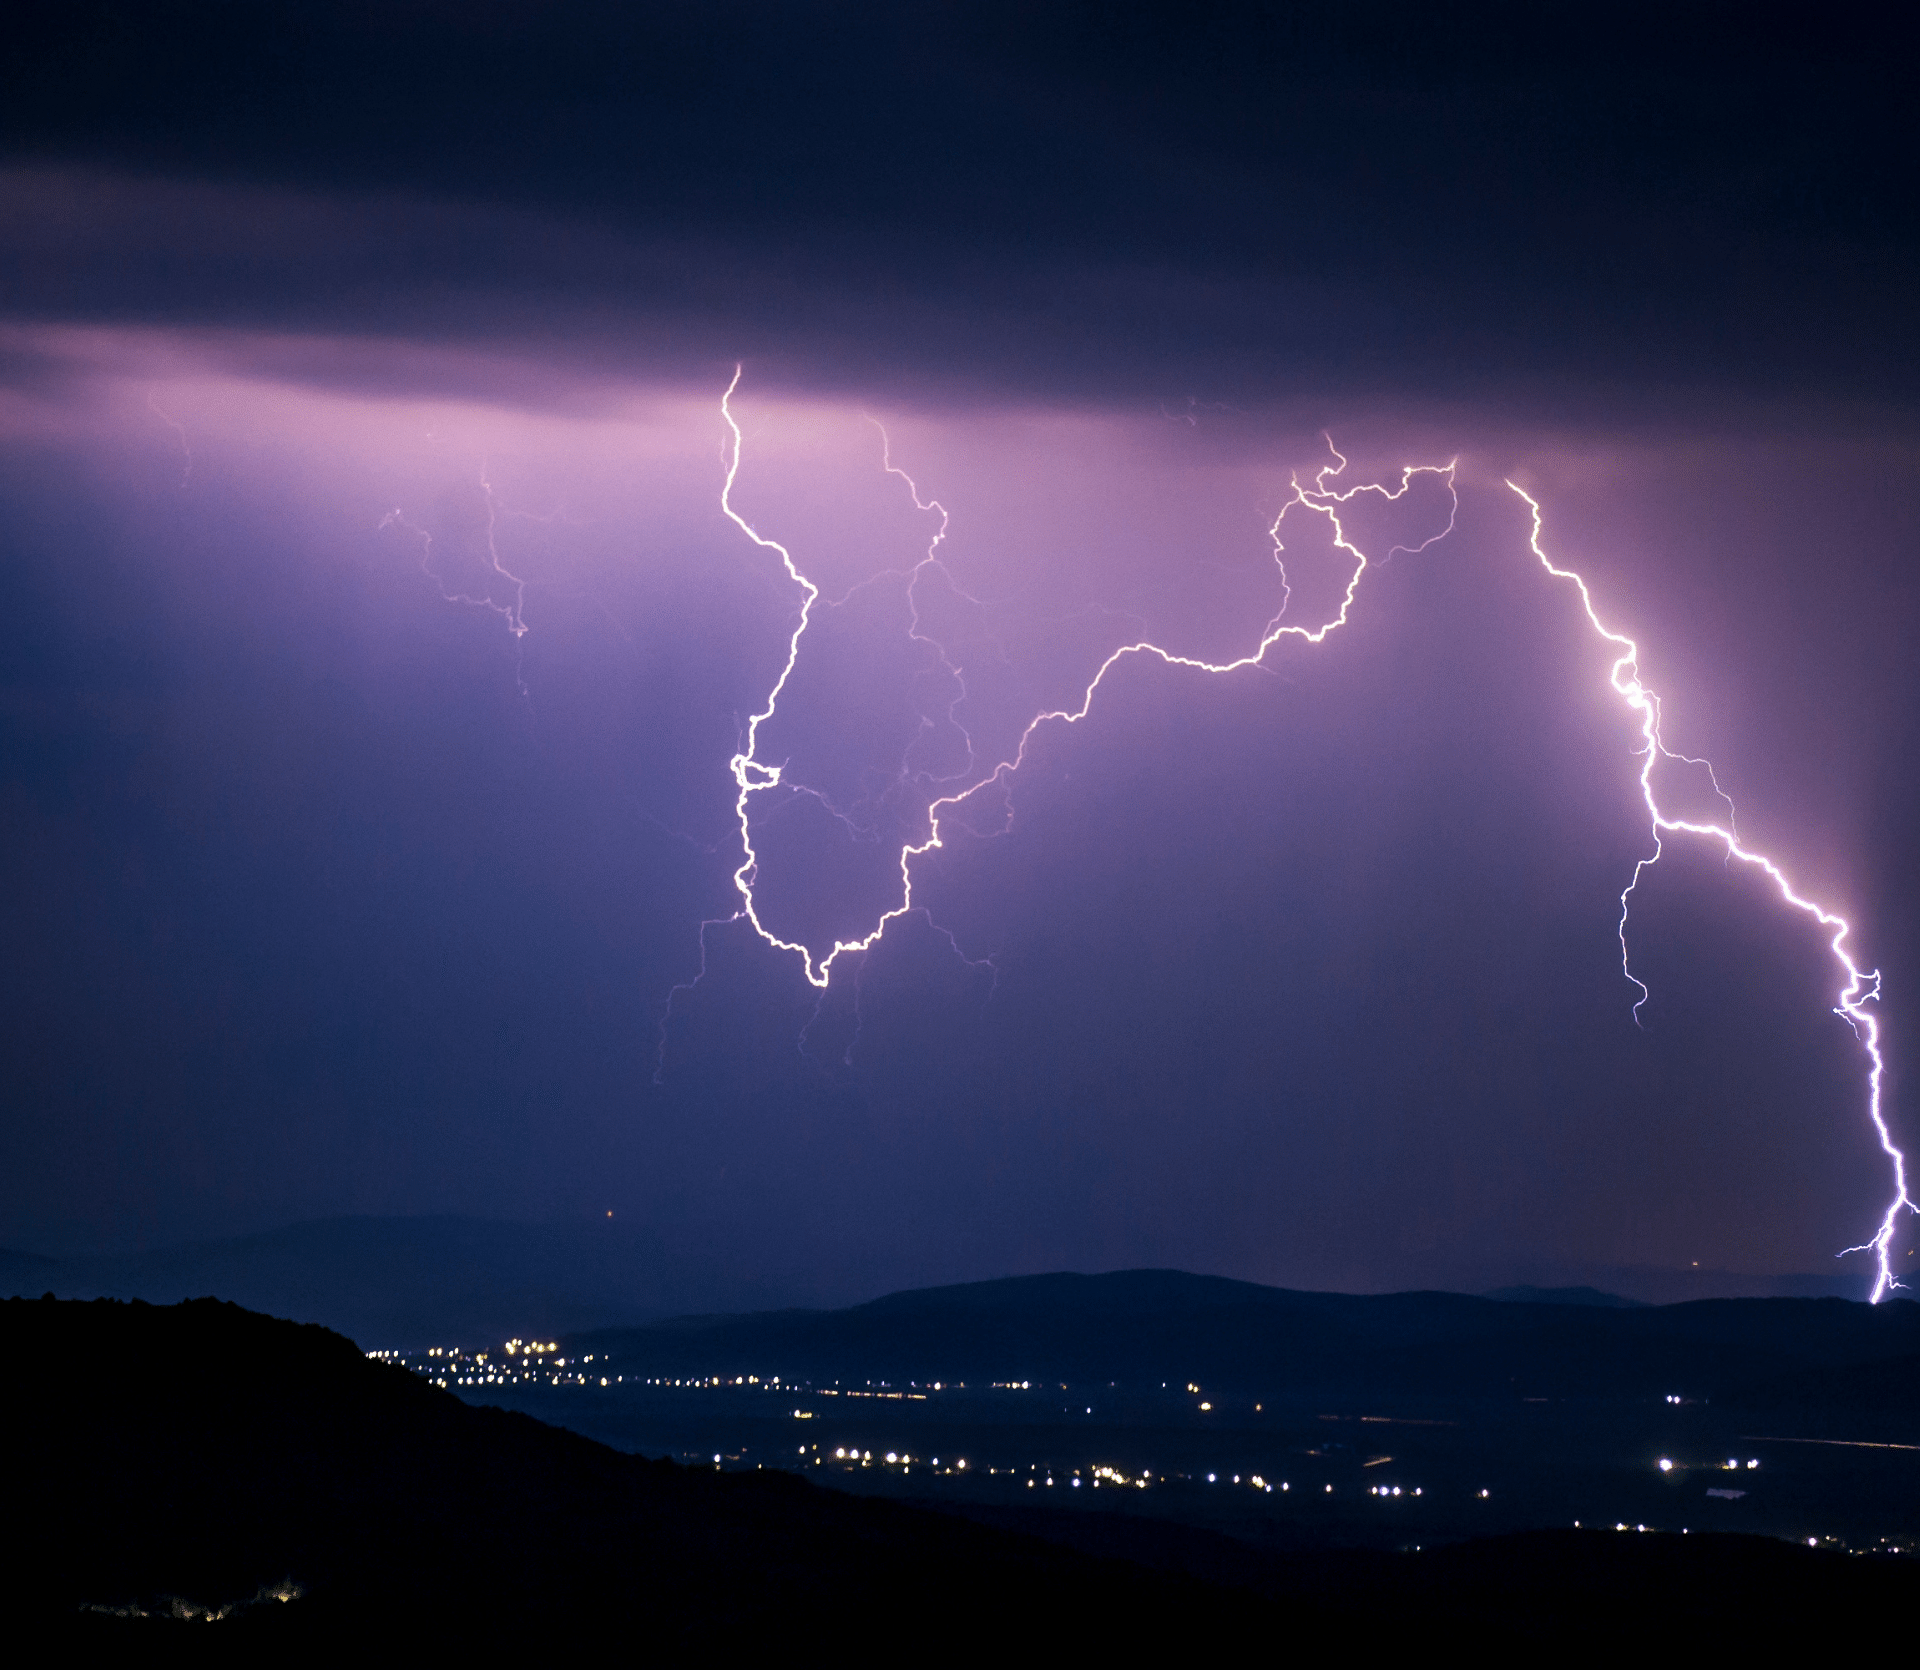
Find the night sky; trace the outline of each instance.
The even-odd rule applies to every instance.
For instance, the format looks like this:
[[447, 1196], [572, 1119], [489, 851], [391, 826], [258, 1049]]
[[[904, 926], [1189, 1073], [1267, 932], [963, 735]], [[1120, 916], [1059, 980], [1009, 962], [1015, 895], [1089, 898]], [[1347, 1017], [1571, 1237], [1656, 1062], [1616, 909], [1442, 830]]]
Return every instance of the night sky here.
[[[1607, 648], [1529, 552], [1525, 487], [1606, 620], [1637, 638], [1675, 750], [1712, 757], [1747, 840], [1853, 923], [1860, 958], [1884, 972], [1889, 1118], [1911, 1132], [1920, 1037], [1920, 695], [1912, 61], [1863, 8], [1764, 33], [1749, 8], [850, 5], [214, 4], [20, 5], [0, 61], [0, 857], [0, 1244], [57, 1253], [134, 1249], [351, 1212], [621, 1222], [795, 1299], [847, 1300], [918, 1282], [1153, 1264], [1343, 1290], [1587, 1281], [1653, 1294], [1698, 1266], [1743, 1291], [1817, 1272], [1858, 1293], [1890, 1186], [1822, 937], [1706, 844], [1676, 839], [1638, 892], [1630, 937], [1650, 998], [1637, 1028], [1615, 938], [1619, 891], [1650, 844]], [[1282, 600], [1269, 527], [1337, 444], [1351, 486], [1458, 459], [1456, 524], [1437, 475], [1347, 520], [1372, 559], [1344, 628], [1225, 676], [1133, 658], [1108, 673], [1084, 723], [1042, 726], [1005, 791], [977, 794], [913, 871], [916, 906], [819, 989], [734, 915], [741, 848], [729, 763], [782, 670], [803, 592], [722, 510], [739, 366], [737, 510], [822, 592], [759, 750], [787, 785], [753, 799], [762, 920], [819, 952], [873, 928], [934, 797], [985, 777], [1037, 712], [1077, 705], [1108, 653], [1143, 638], [1209, 661], [1248, 654]], [[1282, 522], [1289, 622], [1327, 619], [1349, 572], [1322, 519], [1296, 505]]]

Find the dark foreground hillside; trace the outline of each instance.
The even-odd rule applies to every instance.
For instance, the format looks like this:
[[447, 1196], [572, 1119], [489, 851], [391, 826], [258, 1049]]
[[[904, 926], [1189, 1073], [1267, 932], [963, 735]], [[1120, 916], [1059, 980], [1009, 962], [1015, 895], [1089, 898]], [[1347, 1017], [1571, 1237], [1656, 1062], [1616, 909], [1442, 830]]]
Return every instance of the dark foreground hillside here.
[[385, 1632], [555, 1638], [588, 1626], [615, 1627], [651, 1649], [822, 1636], [853, 1640], [908, 1626], [949, 1639], [1102, 1635], [1100, 1620], [1124, 1604], [1137, 1626], [1202, 1610], [1223, 1624], [1255, 1625], [1262, 1608], [1250, 1597], [1132, 1570], [1019, 1536], [889, 1503], [854, 1500], [779, 1473], [723, 1473], [631, 1457], [518, 1414], [468, 1406], [328, 1332], [203, 1300], [165, 1308], [113, 1302], [4, 1301], [8, 1506], [28, 1556], [5, 1573], [12, 1616], [67, 1617], [91, 1629], [147, 1627], [96, 1608], [167, 1612], [176, 1598], [202, 1610], [238, 1604], [233, 1625], [280, 1634]]
[[483, 1641], [534, 1637], [552, 1647], [613, 1631], [636, 1652], [769, 1646], [889, 1655], [1159, 1647], [1183, 1652], [1265, 1641], [1523, 1640], [1694, 1635], [1722, 1646], [1846, 1616], [1855, 1629], [1907, 1615], [1920, 1592], [1907, 1561], [1853, 1559], [1754, 1538], [1554, 1533], [1483, 1541], [1425, 1554], [1265, 1555], [1221, 1540], [1073, 1549], [1041, 1518], [985, 1524], [896, 1503], [845, 1496], [772, 1471], [723, 1472], [637, 1459], [508, 1411], [471, 1406], [317, 1328], [280, 1322], [209, 1300], [176, 1306], [12, 1300], [0, 1305], [9, 1360], [0, 1381], [15, 1558], [0, 1579], [14, 1630], [57, 1623], [91, 1634], [170, 1632], [226, 1607], [222, 1637]]

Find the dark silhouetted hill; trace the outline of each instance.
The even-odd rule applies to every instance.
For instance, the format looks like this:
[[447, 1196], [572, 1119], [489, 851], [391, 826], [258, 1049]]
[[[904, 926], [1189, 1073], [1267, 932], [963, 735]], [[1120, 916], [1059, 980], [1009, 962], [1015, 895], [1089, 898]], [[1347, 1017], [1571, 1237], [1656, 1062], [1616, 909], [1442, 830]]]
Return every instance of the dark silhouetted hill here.
[[10, 1626], [75, 1618], [92, 1629], [149, 1627], [109, 1611], [164, 1613], [176, 1597], [207, 1610], [299, 1588], [300, 1598], [245, 1607], [230, 1620], [238, 1628], [356, 1640], [529, 1638], [578, 1644], [588, 1626], [617, 1628], [630, 1650], [688, 1652], [797, 1641], [877, 1642], [904, 1628], [949, 1641], [1108, 1639], [1136, 1629], [1196, 1612], [1251, 1625], [1258, 1604], [1224, 1591], [1201, 1592], [1189, 1579], [1114, 1568], [1066, 1549], [899, 1505], [850, 1498], [781, 1473], [722, 1473], [628, 1456], [517, 1414], [468, 1406], [403, 1370], [370, 1360], [340, 1336], [206, 1300], [165, 1308], [120, 1302], [0, 1302], [9, 1365], [4, 1380], [8, 1515], [20, 1540], [4, 1571]]
[[684, 1319], [640, 1329], [595, 1332], [573, 1342], [631, 1375], [755, 1374], [821, 1380], [1199, 1383], [1219, 1391], [1487, 1396], [1712, 1396], [1806, 1371], [1837, 1371], [1920, 1353], [1920, 1304], [1898, 1299], [1876, 1307], [1840, 1299], [1732, 1299], [1654, 1307], [1507, 1301], [1435, 1292], [1366, 1296], [1299, 1292], [1151, 1269], [1099, 1276], [1049, 1275], [901, 1293], [849, 1309]]
[[1846, 1616], [1860, 1629], [1903, 1627], [1905, 1611], [1920, 1600], [1920, 1568], [1902, 1556], [1853, 1557], [1771, 1538], [1722, 1534], [1679, 1535], [1557, 1528], [1476, 1539], [1416, 1552], [1331, 1551], [1269, 1555], [1210, 1530], [1163, 1522], [1034, 1508], [976, 1505], [953, 1510], [982, 1525], [1041, 1536], [1087, 1553], [1239, 1587], [1274, 1604], [1283, 1637], [1309, 1641], [1321, 1618], [1333, 1620], [1333, 1641], [1371, 1663], [1387, 1645], [1425, 1654], [1449, 1644], [1472, 1652], [1526, 1645], [1587, 1663], [1580, 1648], [1626, 1650], [1660, 1663], [1678, 1646], [1777, 1650]]
[[1541, 1303], [1609, 1308], [1638, 1308], [1645, 1302], [1628, 1298], [1588, 1286], [1545, 1287], [1523, 1284], [1489, 1291], [1482, 1297], [1510, 1303]]
[[640, 1322], [692, 1309], [741, 1309], [782, 1299], [763, 1284], [734, 1280], [674, 1255], [652, 1234], [617, 1221], [529, 1224], [451, 1217], [356, 1217], [315, 1221], [239, 1238], [198, 1242], [128, 1256], [52, 1260], [21, 1253], [0, 1253], [0, 1293], [34, 1298], [49, 1290], [63, 1298], [115, 1297], [164, 1304], [215, 1294], [259, 1311], [334, 1328], [368, 1348], [408, 1348], [439, 1344], [488, 1345], [516, 1335], [530, 1337]]

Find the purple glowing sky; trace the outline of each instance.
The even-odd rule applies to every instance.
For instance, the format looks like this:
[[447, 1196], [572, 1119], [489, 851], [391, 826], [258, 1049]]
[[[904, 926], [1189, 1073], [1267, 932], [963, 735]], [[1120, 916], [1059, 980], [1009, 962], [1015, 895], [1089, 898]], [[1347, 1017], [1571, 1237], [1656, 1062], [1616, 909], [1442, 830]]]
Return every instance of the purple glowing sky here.
[[[1533, 559], [1515, 479], [1546, 507], [1549, 549], [1587, 576], [1604, 619], [1637, 637], [1672, 748], [1714, 757], [1748, 840], [1857, 922], [1860, 956], [1888, 969], [1896, 1115], [1909, 904], [1873, 844], [1911, 588], [1881, 558], [1912, 524], [1907, 452], [1895, 443], [1506, 426], [1472, 410], [1353, 399], [1342, 410], [1033, 400], [743, 381], [735, 510], [819, 586], [821, 599], [755, 756], [814, 793], [755, 796], [756, 894], [776, 931], [823, 950], [897, 904], [901, 844], [923, 840], [934, 785], [1011, 757], [1036, 712], [1075, 707], [1112, 650], [1143, 639], [1209, 662], [1248, 654], [1281, 602], [1270, 527], [1335, 430], [1355, 483], [1459, 455], [1459, 527], [1418, 555], [1451, 506], [1433, 475], [1396, 504], [1358, 500], [1346, 530], [1376, 560], [1346, 628], [1223, 676], [1132, 658], [1110, 670], [1084, 723], [1039, 729], [1007, 794], [974, 796], [914, 869], [916, 913], [818, 991], [733, 916], [741, 848], [729, 765], [788, 654], [800, 590], [722, 511], [725, 377], [651, 382], [422, 345], [402, 364], [344, 339], [31, 328], [8, 343], [43, 368], [0, 406], [28, 645], [13, 700], [25, 763], [11, 814], [33, 1050], [19, 1057], [5, 1209], [12, 1239], [76, 1245], [221, 1231], [336, 1210], [631, 1213], [822, 1293], [1050, 1265], [1182, 1264], [1305, 1286], [1467, 1285], [1668, 1270], [1819, 1271], [1876, 1225], [1888, 1192], [1821, 935], [1696, 844], [1676, 844], [1635, 899], [1635, 968], [1654, 993], [1637, 1032], [1614, 941], [1618, 891], [1647, 846], [1632, 715], [1608, 694], [1609, 647]], [[1327, 619], [1352, 571], [1324, 519], [1296, 508], [1284, 522], [1288, 621]]]

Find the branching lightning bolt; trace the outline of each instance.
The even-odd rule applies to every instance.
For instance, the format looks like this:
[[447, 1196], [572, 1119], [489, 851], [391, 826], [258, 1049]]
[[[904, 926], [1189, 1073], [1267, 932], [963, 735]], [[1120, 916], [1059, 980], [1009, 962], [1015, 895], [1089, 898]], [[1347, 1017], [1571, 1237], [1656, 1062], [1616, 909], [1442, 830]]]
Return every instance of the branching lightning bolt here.
[[158, 404], [156, 392], [150, 389], [146, 401], [149, 410], [165, 424], [174, 431], [180, 446], [183, 463], [179, 489], [184, 492], [188, 485], [193, 471], [193, 455], [185, 427]]
[[484, 608], [502, 617], [515, 640], [524, 636], [528, 629], [523, 616], [526, 581], [506, 569], [500, 557], [496, 535], [497, 513], [496, 496], [487, 472], [483, 467], [478, 482], [486, 509], [486, 548], [488, 569], [512, 586], [512, 602], [503, 603], [484, 593], [477, 595], [459, 591], [448, 591], [446, 580], [432, 567], [433, 537], [429, 531], [411, 522], [398, 507], [387, 513], [379, 524], [379, 528], [398, 527], [421, 540], [421, 571], [434, 581], [446, 601]]
[[497, 544], [498, 507], [492, 482], [484, 465], [478, 480], [486, 510], [486, 567], [512, 587], [512, 600], [503, 604], [487, 593], [476, 594], [448, 589], [447, 581], [433, 566], [434, 537], [429, 530], [409, 520], [398, 506], [382, 517], [378, 529], [397, 528], [419, 540], [421, 572], [435, 583], [445, 601], [485, 609], [503, 619], [515, 644], [515, 685], [522, 699], [530, 694], [522, 673], [522, 642], [528, 629], [524, 616], [526, 581], [504, 567]]
[[[730, 769], [736, 785], [735, 809], [745, 857], [732, 878], [742, 904], [729, 921], [746, 920], [767, 944], [798, 956], [809, 983], [824, 990], [841, 955], [871, 949], [892, 922], [913, 912], [913, 861], [943, 847], [942, 818], [980, 791], [1019, 771], [1035, 733], [1050, 723], [1076, 724], [1088, 715], [1101, 682], [1116, 665], [1135, 656], [1150, 656], [1170, 665], [1221, 675], [1259, 665], [1278, 642], [1291, 636], [1316, 645], [1348, 619], [1369, 559], [1346, 535], [1339, 508], [1365, 492], [1396, 500], [1408, 491], [1416, 475], [1431, 474], [1446, 482], [1451, 503], [1446, 528], [1410, 550], [1423, 550], [1451, 532], [1459, 500], [1453, 490], [1454, 465], [1406, 467], [1398, 489], [1372, 484], [1339, 490], [1329, 484], [1347, 465], [1337, 450], [1333, 462], [1319, 469], [1310, 487], [1294, 478], [1289, 496], [1269, 529], [1282, 582], [1282, 605], [1249, 653], [1218, 664], [1179, 654], [1143, 640], [1118, 647], [1099, 665], [1076, 707], [1040, 713], [1026, 725], [1013, 756], [957, 792], [934, 800], [927, 810], [927, 838], [903, 846], [900, 854], [901, 900], [858, 939], [839, 940], [818, 960], [804, 944], [782, 938], [761, 920], [754, 892], [758, 866], [751, 825], [751, 797], [783, 784], [782, 767], [757, 758], [759, 730], [774, 714], [793, 671], [820, 591], [783, 544], [760, 533], [733, 506], [732, 495], [742, 458], [743, 434], [729, 404], [743, 375], [738, 367], [720, 402], [731, 440], [720, 498], [722, 512], [757, 546], [774, 553], [803, 595], [783, 665], [762, 708], [748, 719], [742, 747], [731, 758]], [[1337, 613], [1316, 627], [1285, 622], [1288, 597], [1279, 531], [1286, 514], [1296, 506], [1328, 518], [1336, 547], [1350, 556], [1352, 567]], [[942, 522], [913, 575], [930, 563], [947, 528], [947, 512], [937, 501], [922, 501], [910, 477], [892, 463], [890, 451], [883, 456], [886, 470], [905, 480], [919, 509], [940, 511]], [[916, 610], [912, 630], [919, 636]]]
[[[1041, 713], [1026, 725], [1012, 759], [1000, 762], [989, 775], [961, 793], [936, 801], [930, 809], [934, 834], [924, 846], [908, 850], [914, 854], [939, 847], [939, 815], [991, 784], [1002, 782], [1024, 764], [1031, 740], [1040, 728], [1050, 723], [1077, 724], [1088, 716], [1100, 683], [1114, 666], [1134, 656], [1150, 657], [1169, 665], [1219, 675], [1262, 665], [1268, 652], [1286, 636], [1316, 645], [1347, 622], [1370, 559], [1348, 539], [1338, 513], [1340, 506], [1367, 492], [1392, 501], [1408, 492], [1416, 475], [1431, 474], [1447, 482], [1451, 507], [1445, 529], [1414, 547], [1393, 546], [1388, 554], [1421, 552], [1447, 536], [1453, 529], [1459, 503], [1454, 487], [1455, 464], [1404, 467], [1397, 490], [1372, 483], [1338, 491], [1327, 483], [1344, 470], [1347, 460], [1335, 450], [1335, 463], [1321, 467], [1309, 488], [1294, 478], [1288, 497], [1269, 529], [1282, 582], [1282, 607], [1268, 623], [1254, 649], [1235, 659], [1217, 663], [1177, 654], [1145, 639], [1122, 646], [1109, 653], [1085, 688], [1078, 707]], [[1279, 533], [1287, 512], [1297, 506], [1328, 518], [1337, 548], [1347, 553], [1353, 565], [1337, 612], [1314, 628], [1285, 622], [1289, 597]]]
[[[1075, 725], [1088, 717], [1106, 674], [1126, 660], [1139, 656], [1213, 676], [1264, 665], [1268, 653], [1286, 637], [1315, 646], [1348, 622], [1370, 560], [1342, 525], [1342, 508], [1364, 493], [1399, 500], [1422, 474], [1444, 482], [1451, 503], [1445, 528], [1415, 547], [1394, 546], [1385, 556], [1423, 551], [1451, 533], [1459, 511], [1454, 465], [1403, 467], [1398, 487], [1369, 483], [1343, 489], [1333, 484], [1348, 462], [1329, 442], [1334, 461], [1318, 469], [1309, 485], [1294, 477], [1286, 500], [1268, 530], [1281, 580], [1282, 604], [1248, 652], [1219, 663], [1178, 653], [1144, 639], [1121, 645], [1102, 660], [1075, 705], [1042, 712], [1027, 723], [1011, 756], [977, 777], [971, 737], [968, 764], [956, 780], [974, 780], [928, 805], [926, 838], [901, 846], [899, 901], [858, 938], [839, 940], [818, 960], [807, 945], [782, 938], [762, 921], [754, 892], [758, 871], [751, 816], [752, 796], [783, 785], [783, 767], [758, 759], [759, 728], [772, 719], [793, 672], [821, 589], [797, 566], [788, 547], [756, 530], [731, 503], [743, 451], [743, 434], [730, 404], [743, 375], [738, 367], [720, 402], [730, 441], [720, 503], [723, 512], [755, 545], [776, 555], [802, 597], [781, 669], [762, 707], [749, 718], [741, 746], [729, 761], [744, 859], [732, 875], [740, 906], [727, 921], [745, 920], [766, 944], [797, 956], [809, 983], [824, 992], [841, 955], [871, 949], [893, 921], [914, 912], [914, 861], [943, 848], [943, 819], [984, 789], [1005, 783], [1025, 765], [1034, 737], [1049, 724]], [[1895, 1287], [1890, 1250], [1902, 1214], [1920, 1210], [1908, 1192], [1905, 1155], [1894, 1141], [1883, 1107], [1884, 1060], [1877, 1014], [1867, 1006], [1880, 998], [1881, 976], [1858, 965], [1847, 949], [1852, 926], [1837, 913], [1800, 893], [1777, 863], [1740, 841], [1734, 807], [1708, 760], [1671, 751], [1662, 739], [1660, 698], [1640, 678], [1637, 643], [1602, 622], [1584, 578], [1555, 564], [1541, 547], [1542, 515], [1538, 502], [1509, 481], [1532, 512], [1530, 548], [1548, 576], [1574, 585], [1593, 631], [1618, 650], [1609, 685], [1638, 719], [1643, 746], [1639, 783], [1654, 845], [1622, 889], [1618, 935], [1623, 975], [1640, 993], [1632, 1008], [1636, 1024], [1651, 992], [1632, 970], [1626, 930], [1633, 895], [1645, 873], [1661, 857], [1665, 835], [1695, 835], [1720, 844], [1729, 865], [1736, 861], [1762, 871], [1785, 903], [1827, 929], [1829, 948], [1844, 977], [1834, 1011], [1848, 1022], [1866, 1055], [1868, 1116], [1893, 1172], [1895, 1192], [1872, 1239], [1843, 1253], [1872, 1252], [1875, 1258], [1874, 1303]], [[1281, 523], [1295, 508], [1327, 518], [1335, 545], [1352, 564], [1337, 610], [1316, 626], [1291, 622]], [[1664, 810], [1652, 779], [1661, 760], [1702, 768], [1726, 813], [1724, 823], [1677, 817]], [[917, 488], [886, 451], [883, 467], [906, 481], [918, 509], [940, 511], [940, 527], [908, 576], [913, 637], [922, 638], [911, 584], [936, 557], [949, 517], [938, 501], [922, 501]], [[705, 930], [701, 924], [701, 973], [705, 966]], [[960, 677], [937, 644], [941, 664]]]
[[[1844, 917], [1800, 893], [1775, 861], [1745, 846], [1738, 837], [1731, 805], [1709, 763], [1669, 751], [1661, 737], [1661, 699], [1641, 679], [1636, 641], [1608, 627], [1598, 616], [1588, 584], [1577, 572], [1558, 567], [1541, 547], [1542, 513], [1538, 502], [1510, 481], [1506, 484], [1526, 503], [1531, 514], [1530, 548], [1547, 574], [1576, 586], [1587, 618], [1596, 633], [1619, 651], [1608, 674], [1611, 687], [1638, 719], [1642, 744], [1639, 783], [1653, 841], [1652, 853], [1638, 861], [1620, 899], [1619, 938], [1623, 974], [1641, 993], [1632, 1008], [1636, 1020], [1651, 993], [1631, 970], [1626, 930], [1631, 898], [1646, 870], [1662, 857], [1664, 835], [1694, 835], [1720, 844], [1728, 862], [1739, 861], [1764, 873], [1786, 905], [1810, 917], [1829, 933], [1829, 948], [1844, 977], [1834, 1011], [1849, 1023], [1867, 1058], [1867, 1110], [1880, 1145], [1892, 1165], [1895, 1191], [1874, 1237], [1841, 1253], [1873, 1252], [1877, 1264], [1871, 1298], [1876, 1304], [1896, 1285], [1891, 1266], [1891, 1246], [1901, 1215], [1920, 1209], [1908, 1193], [1905, 1153], [1894, 1142], [1883, 1108], [1884, 1061], [1877, 1015], [1866, 1006], [1881, 997], [1880, 973], [1862, 969], [1847, 949], [1852, 927]], [[1662, 808], [1652, 778], [1661, 759], [1707, 767], [1714, 790], [1729, 810], [1725, 825], [1671, 816]]]

